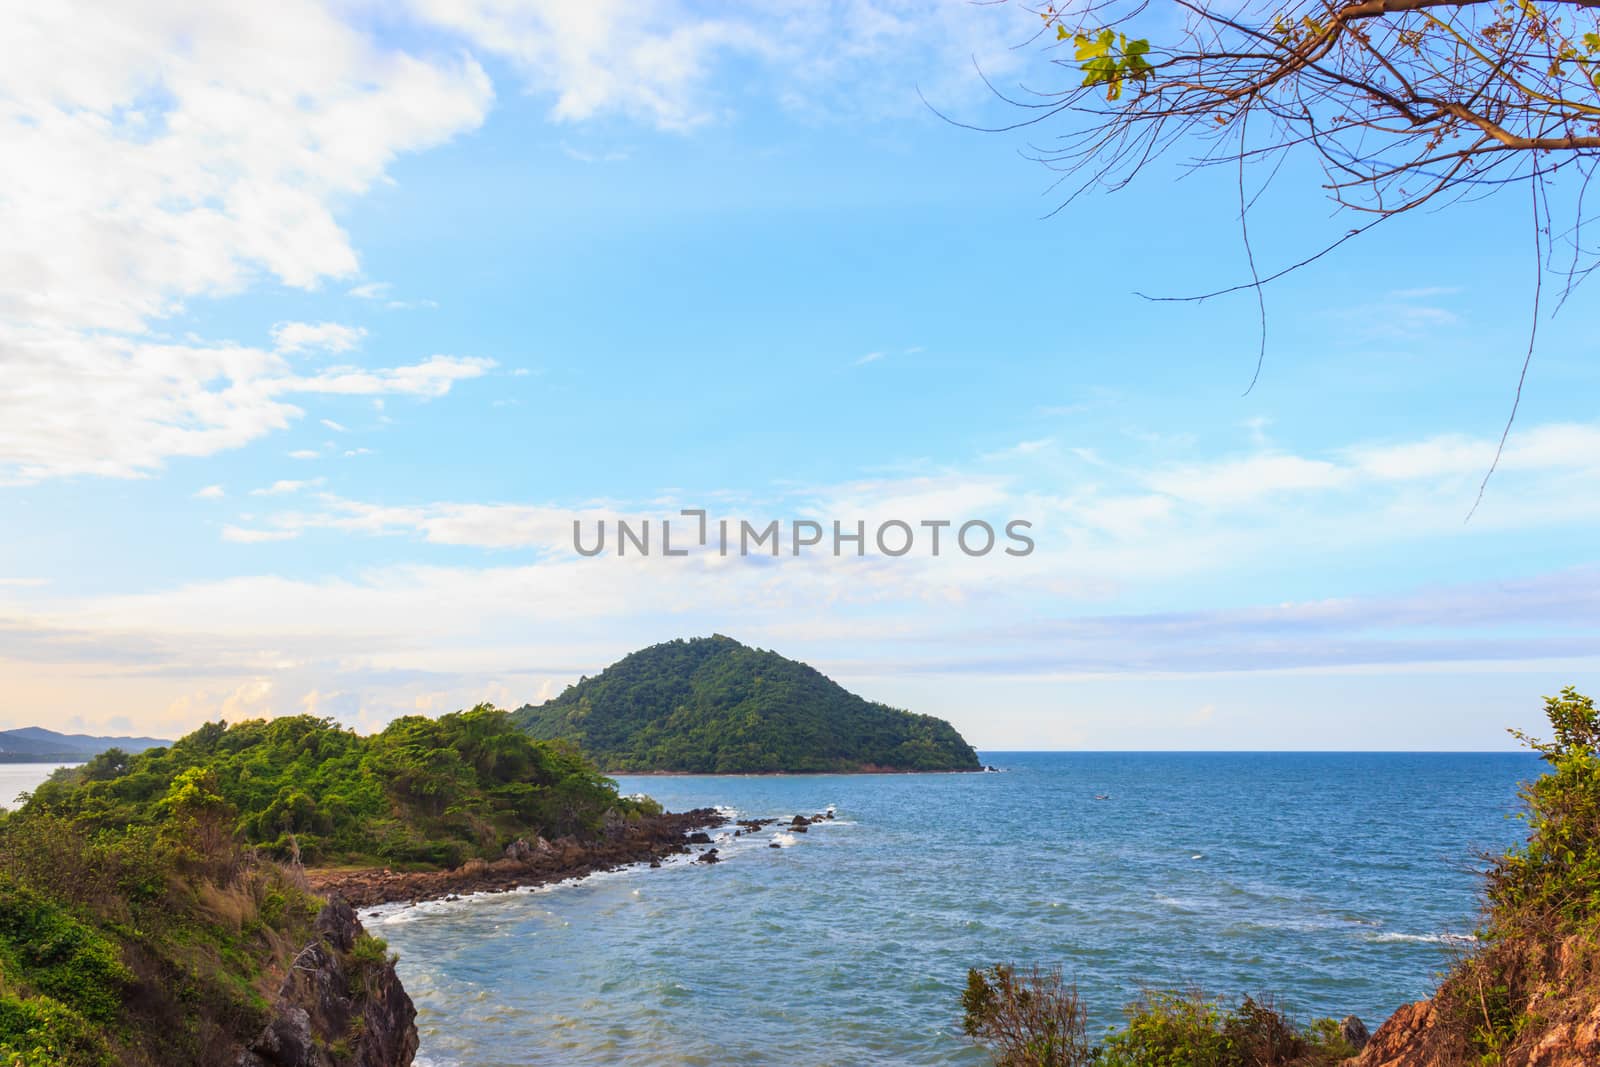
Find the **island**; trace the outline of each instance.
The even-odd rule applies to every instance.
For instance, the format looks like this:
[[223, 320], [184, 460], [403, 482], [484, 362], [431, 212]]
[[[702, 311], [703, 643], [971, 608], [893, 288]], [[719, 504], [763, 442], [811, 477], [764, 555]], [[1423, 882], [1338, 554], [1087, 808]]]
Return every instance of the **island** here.
[[851, 693], [809, 665], [718, 635], [664, 642], [630, 654], [592, 678], [584, 678], [552, 700], [514, 710], [511, 719], [537, 739], [571, 741], [608, 773], [670, 772], [712, 774], [795, 773], [947, 772], [983, 770], [975, 751], [947, 721], [870, 701]]

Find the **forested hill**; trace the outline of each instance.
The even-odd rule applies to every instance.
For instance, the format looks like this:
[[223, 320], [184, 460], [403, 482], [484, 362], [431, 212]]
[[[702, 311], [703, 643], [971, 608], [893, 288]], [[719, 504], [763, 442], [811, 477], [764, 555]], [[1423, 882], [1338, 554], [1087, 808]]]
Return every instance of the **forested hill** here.
[[970, 771], [982, 769], [974, 750], [947, 721], [867, 701], [847, 691], [810, 666], [718, 635], [663, 643], [635, 652], [542, 705], [528, 705], [513, 712], [513, 719], [537, 738], [572, 740], [607, 771], [667, 771], [713, 773], [903, 771]]
[[113, 748], [80, 767], [61, 771], [35, 791], [25, 810], [65, 816], [90, 829], [161, 824], [177, 797], [196, 791], [212, 797], [230, 833], [280, 859], [298, 853], [305, 863], [374, 863], [384, 865], [453, 866], [473, 857], [496, 858], [515, 837], [597, 834], [608, 816], [626, 818], [641, 810], [641, 803], [617, 796], [614, 785], [571, 745], [535, 741], [512, 724], [507, 713], [486, 705], [437, 718], [399, 717], [379, 733], [363, 737], [328, 720], [305, 715], [232, 724], [210, 723], [169, 746], [131, 755]]

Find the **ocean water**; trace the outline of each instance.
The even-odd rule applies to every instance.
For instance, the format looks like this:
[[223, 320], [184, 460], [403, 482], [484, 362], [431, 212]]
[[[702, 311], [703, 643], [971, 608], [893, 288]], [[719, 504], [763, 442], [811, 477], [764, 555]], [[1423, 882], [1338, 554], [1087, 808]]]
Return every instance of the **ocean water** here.
[[17, 808], [16, 798], [19, 794], [32, 791], [49, 778], [50, 774], [60, 767], [79, 765], [75, 763], [0, 763], [0, 808]]
[[725, 862], [634, 869], [540, 890], [372, 912], [368, 925], [400, 954], [400, 974], [419, 1007], [420, 1063], [433, 1067], [544, 1064], [985, 1064], [960, 1034], [958, 1000], [967, 967], [1001, 961], [1058, 966], [1077, 983], [1099, 1031], [1143, 988], [1201, 988], [1224, 995], [1270, 993], [1297, 1016], [1358, 1014], [1373, 1027], [1403, 1002], [1428, 994], [1438, 973], [1468, 946], [1478, 913], [1480, 856], [1521, 839], [1516, 786], [1540, 773], [1537, 758], [1523, 754], [1311, 754], [983, 753], [1005, 773], [925, 776], [622, 777], [624, 792], [648, 792], [673, 809], [719, 804], [744, 816], [790, 816], [835, 806], [837, 818], [768, 848], [774, 832], [717, 842]]

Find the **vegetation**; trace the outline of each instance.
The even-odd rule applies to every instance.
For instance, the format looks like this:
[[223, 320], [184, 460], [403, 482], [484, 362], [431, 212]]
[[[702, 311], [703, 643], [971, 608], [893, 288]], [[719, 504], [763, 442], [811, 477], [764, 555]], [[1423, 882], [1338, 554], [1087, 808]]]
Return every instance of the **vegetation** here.
[[1555, 739], [1545, 743], [1513, 730], [1513, 734], [1547, 761], [1550, 770], [1523, 790], [1529, 834], [1525, 844], [1496, 859], [1487, 876], [1487, 912], [1478, 936], [1480, 947], [1447, 976], [1435, 997], [1450, 1040], [1465, 1047], [1480, 1063], [1504, 1063], [1536, 1041], [1549, 1025], [1569, 1015], [1585, 1016], [1600, 999], [1600, 715], [1593, 700], [1570, 687], [1544, 702]]
[[193, 831], [208, 818], [204, 797], [173, 797], [159, 825], [95, 830], [76, 820], [36, 810], [4, 816], [0, 831], [0, 1063], [33, 1067], [94, 1067], [232, 1063], [239, 1047], [260, 1032], [292, 954], [307, 941], [320, 903], [276, 865], [261, 863], [228, 840], [214, 841]]
[[1063, 982], [1060, 970], [1033, 970], [1020, 976], [1010, 965], [996, 965], [984, 970], [970, 970], [962, 1000], [964, 1029], [968, 1036], [992, 1049], [998, 1067], [1332, 1067], [1355, 1052], [1341, 1037], [1338, 1025], [1331, 1019], [1316, 1020], [1305, 1028], [1297, 1027], [1270, 1003], [1246, 997], [1235, 1010], [1198, 994], [1150, 993], [1127, 1009], [1126, 1027], [1108, 1035], [1103, 1045], [1094, 1045], [1087, 1036], [1086, 1013], [1074, 988]]
[[60, 771], [35, 791], [25, 811], [55, 813], [93, 830], [160, 826], [184, 806], [209, 845], [236, 838], [272, 857], [318, 863], [454, 866], [472, 857], [495, 857], [517, 836], [598, 833], [607, 817], [630, 817], [655, 808], [648, 803], [626, 800], [570, 744], [535, 741], [513, 725], [508, 714], [487, 705], [434, 719], [412, 716], [397, 719], [381, 732], [365, 738], [326, 719], [301, 716], [234, 724], [210, 723], [171, 745], [131, 756], [114, 748], [79, 768]]
[[[597, 833], [608, 821], [659, 809], [626, 799], [568, 744], [536, 741], [512, 725], [508, 714], [485, 706], [436, 720], [408, 716], [369, 738], [309, 716], [234, 724], [210, 723], [173, 744], [132, 755], [114, 748], [42, 785], [16, 814], [0, 813], [0, 1064], [54, 1067], [234, 1064], [241, 1048], [261, 1032], [291, 960], [309, 940], [322, 901], [305, 890], [303, 873], [274, 859], [450, 865], [472, 856], [497, 855], [513, 836]], [[347, 994], [359, 1005], [383, 985], [392, 957], [382, 941], [362, 934], [340, 960]], [[331, 1051], [355, 1046], [360, 1033], [328, 1038]]]
[[995, 965], [984, 971], [970, 969], [962, 998], [964, 1033], [995, 1048], [995, 1062], [1003, 1067], [1072, 1067], [1093, 1062], [1097, 1053], [1086, 1036], [1086, 1015], [1075, 988], [1064, 984], [1059, 969], [1043, 972], [1036, 968], [1020, 976], [1011, 965]]
[[[1570, 686], [1544, 704], [1555, 738], [1548, 743], [1511, 731], [1549, 764], [1549, 771], [1522, 789], [1529, 832], [1525, 843], [1494, 859], [1486, 877], [1486, 910], [1477, 950], [1451, 969], [1415, 1030], [1393, 1034], [1383, 1062], [1524, 1064], [1540, 1042], [1556, 1041], [1542, 1062], [1566, 1049], [1577, 1063], [1596, 1049], [1572, 1050], [1577, 1033], [1592, 1032], [1600, 997], [1600, 708]], [[1008, 965], [970, 971], [962, 1002], [966, 1034], [991, 1048], [1002, 1067], [1240, 1067], [1333, 1065], [1353, 1053], [1331, 1019], [1296, 1027], [1268, 1002], [1245, 998], [1235, 1010], [1202, 996], [1152, 992], [1128, 1009], [1126, 1025], [1093, 1048], [1084, 1039], [1084, 1014], [1074, 990], [1063, 985], [1059, 971], [1018, 976]]]
[[515, 711], [512, 718], [535, 737], [573, 741], [607, 770], [723, 773], [862, 771], [960, 771], [981, 769], [975, 752], [946, 721], [915, 714], [857, 697], [807, 665], [719, 636], [665, 642], [629, 655], [594, 678], [582, 680], [551, 701]]

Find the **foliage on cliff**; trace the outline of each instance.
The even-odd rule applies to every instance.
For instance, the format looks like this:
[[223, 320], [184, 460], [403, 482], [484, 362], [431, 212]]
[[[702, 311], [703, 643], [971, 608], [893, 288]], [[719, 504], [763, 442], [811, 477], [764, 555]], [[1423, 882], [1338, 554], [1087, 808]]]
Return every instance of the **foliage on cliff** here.
[[513, 719], [537, 738], [572, 740], [607, 770], [718, 773], [801, 772], [880, 770], [915, 771], [978, 770], [977, 754], [946, 721], [868, 701], [848, 692], [810, 666], [719, 636], [665, 642], [631, 654], [593, 678], [586, 678], [545, 704], [517, 709]]
[[1330, 1019], [1315, 1020], [1307, 1026], [1296, 1025], [1270, 1002], [1245, 997], [1236, 1009], [1197, 994], [1151, 993], [1128, 1007], [1126, 1025], [1096, 1045], [1087, 1034], [1087, 1014], [1074, 987], [1064, 982], [1060, 970], [1019, 972], [1003, 964], [969, 971], [962, 1002], [964, 1032], [992, 1050], [997, 1067], [1333, 1067], [1355, 1051], [1341, 1035], [1339, 1025]]
[[494, 857], [516, 836], [596, 833], [609, 815], [626, 817], [641, 810], [641, 804], [618, 797], [614, 785], [568, 744], [536, 741], [513, 726], [508, 713], [482, 706], [436, 719], [413, 716], [397, 719], [380, 733], [364, 737], [325, 719], [301, 716], [234, 724], [210, 723], [171, 745], [131, 756], [113, 749], [75, 770], [64, 771], [35, 791], [25, 810], [69, 816], [89, 827], [157, 826], [166, 818], [177, 796], [210, 791], [219, 807], [218, 832], [279, 858], [321, 863], [379, 862], [390, 865], [452, 866], [476, 856]]
[[269, 1017], [272, 996], [294, 952], [306, 939], [321, 904], [272, 864], [262, 864], [213, 831], [216, 812], [203, 792], [173, 797], [158, 825], [96, 831], [72, 819], [37, 811], [5, 815], [0, 831], [0, 1063], [45, 1067], [151, 1067], [175, 1063], [229, 1065]]
[[1513, 730], [1518, 739], [1542, 756], [1550, 769], [1522, 790], [1529, 834], [1525, 844], [1497, 858], [1487, 874], [1487, 907], [1477, 950], [1446, 977], [1434, 999], [1432, 1033], [1421, 1037], [1444, 1061], [1455, 1055], [1475, 1063], [1510, 1064], [1553, 1062], [1552, 1049], [1586, 1063], [1600, 1057], [1600, 713], [1593, 700], [1568, 687], [1544, 703], [1554, 737], [1546, 743]]

